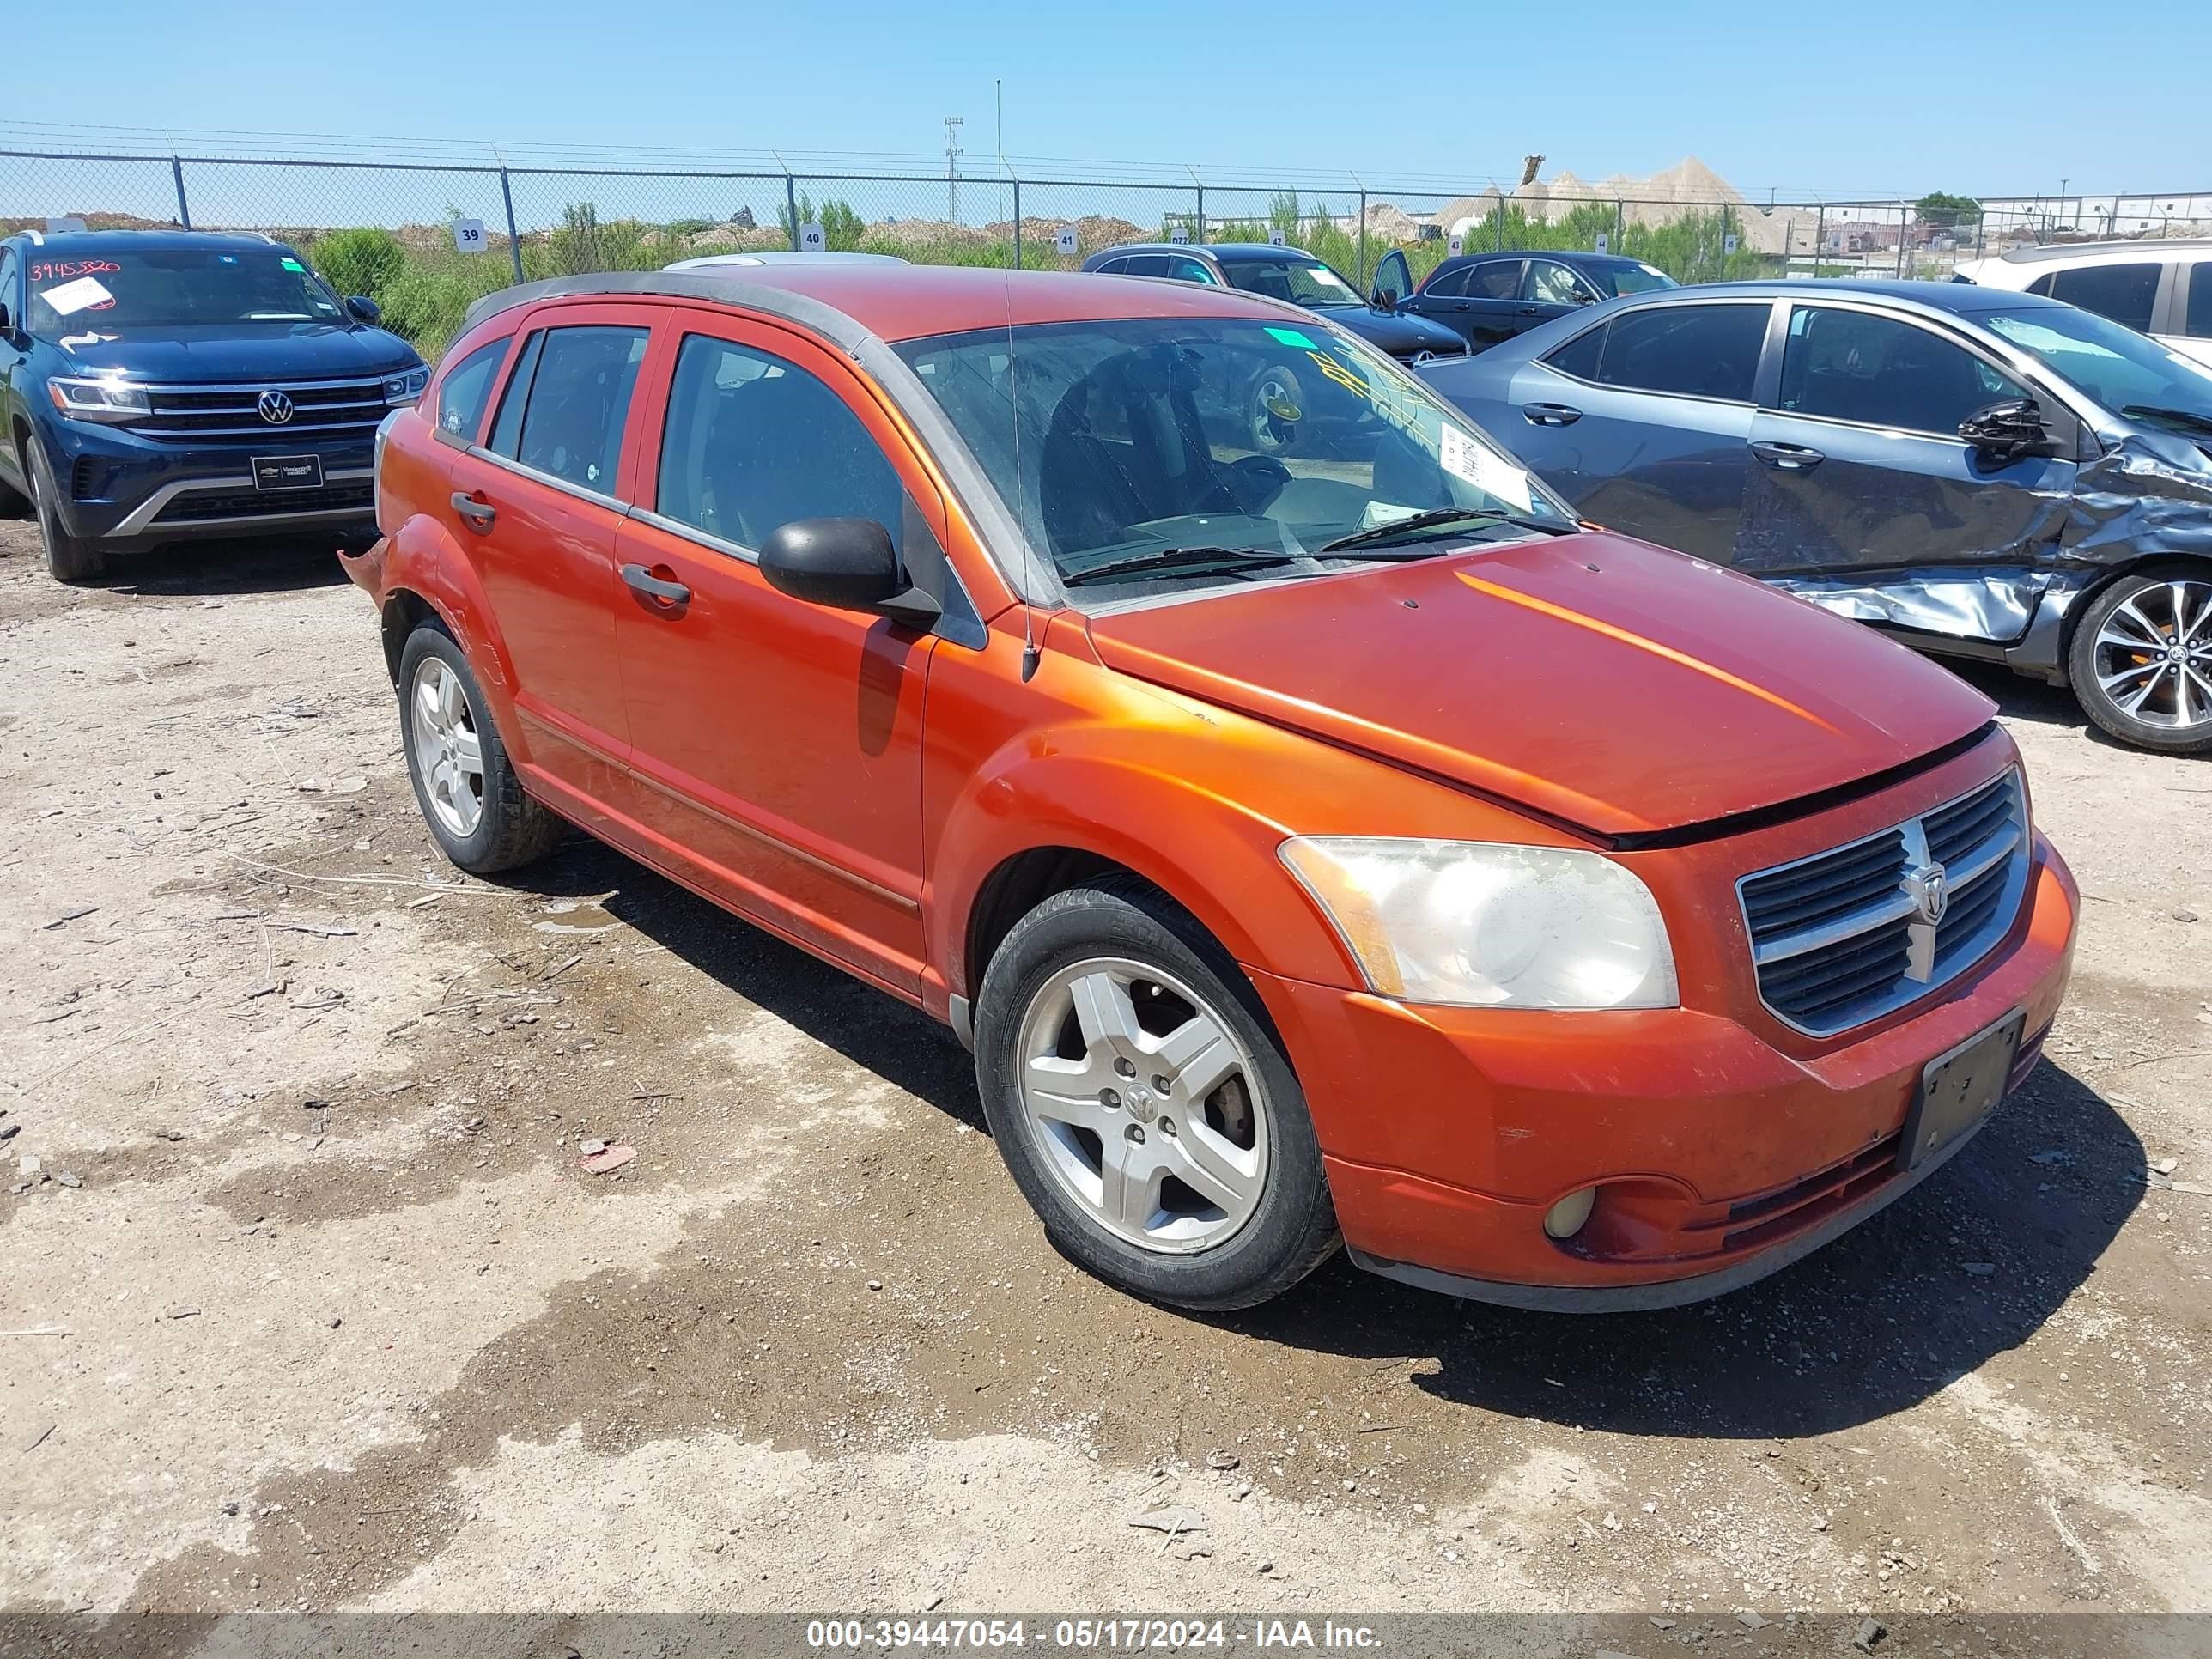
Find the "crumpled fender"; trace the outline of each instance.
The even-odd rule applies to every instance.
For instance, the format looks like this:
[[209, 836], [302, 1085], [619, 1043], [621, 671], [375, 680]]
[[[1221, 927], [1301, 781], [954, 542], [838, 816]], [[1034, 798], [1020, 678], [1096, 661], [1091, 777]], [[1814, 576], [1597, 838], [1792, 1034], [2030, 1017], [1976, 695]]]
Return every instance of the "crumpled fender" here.
[[2071, 560], [2112, 566], [2161, 555], [2197, 555], [2212, 558], [2212, 472], [2204, 453], [2182, 437], [2131, 433], [2123, 437], [2103, 455], [2079, 470], [2062, 546]]

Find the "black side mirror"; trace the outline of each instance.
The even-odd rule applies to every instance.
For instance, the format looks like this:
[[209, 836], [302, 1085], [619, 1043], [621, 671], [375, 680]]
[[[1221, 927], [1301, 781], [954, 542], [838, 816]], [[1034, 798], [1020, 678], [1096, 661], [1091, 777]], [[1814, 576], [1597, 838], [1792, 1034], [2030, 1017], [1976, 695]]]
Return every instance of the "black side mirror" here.
[[1978, 451], [2008, 461], [2045, 447], [2047, 441], [2042, 411], [2033, 398], [2019, 398], [1994, 403], [1968, 416], [1958, 427], [1959, 438]]
[[374, 301], [365, 295], [349, 296], [345, 302], [347, 310], [355, 318], [366, 323], [374, 324], [380, 319], [380, 308]]
[[9, 337], [14, 333], [13, 321], [8, 308], [4, 303], [0, 303], [0, 337]]
[[1388, 288], [1378, 288], [1371, 296], [1371, 302], [1375, 309], [1388, 313], [1395, 311], [1399, 297], [1395, 291]]
[[933, 597], [907, 582], [886, 527], [872, 519], [826, 517], [789, 521], [768, 534], [758, 551], [758, 565], [771, 586], [796, 599], [836, 609], [874, 612], [915, 629], [927, 629], [937, 620], [941, 608]]

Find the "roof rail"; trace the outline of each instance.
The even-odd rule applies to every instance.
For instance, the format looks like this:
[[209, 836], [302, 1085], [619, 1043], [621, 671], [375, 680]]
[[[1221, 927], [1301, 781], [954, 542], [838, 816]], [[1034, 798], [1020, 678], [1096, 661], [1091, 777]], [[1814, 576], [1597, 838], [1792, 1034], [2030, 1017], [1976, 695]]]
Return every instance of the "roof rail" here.
[[43, 246], [45, 240], [43, 233], [37, 228], [27, 226], [24, 232], [33, 246]]

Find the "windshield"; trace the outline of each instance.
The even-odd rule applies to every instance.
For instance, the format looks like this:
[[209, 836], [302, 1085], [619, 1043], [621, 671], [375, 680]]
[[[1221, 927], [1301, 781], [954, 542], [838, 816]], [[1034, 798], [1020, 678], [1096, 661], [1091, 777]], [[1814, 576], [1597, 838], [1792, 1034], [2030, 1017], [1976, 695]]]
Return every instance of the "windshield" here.
[[1996, 334], [2029, 353], [2110, 410], [2162, 410], [2212, 420], [2212, 373], [2148, 337], [2095, 313], [2068, 307], [2051, 306], [1979, 313], [1978, 319]]
[[1236, 288], [1309, 308], [1356, 306], [1364, 303], [1356, 289], [1333, 269], [1318, 260], [1241, 260], [1224, 256], [1219, 263], [1229, 283]]
[[346, 313], [334, 295], [301, 261], [279, 247], [263, 251], [225, 252], [187, 248], [131, 251], [78, 258], [33, 258], [28, 264], [30, 331], [45, 336], [218, 325], [230, 327], [343, 322]]
[[[1258, 320], [1176, 319], [1040, 325], [910, 341], [897, 348], [965, 442], [1005, 502], [1063, 579], [1111, 599], [1166, 586], [1324, 574], [1354, 558], [1424, 556], [1475, 540], [1572, 528], [1572, 514], [1419, 382], [1364, 343], [1316, 323], [1304, 329]], [[1201, 550], [1225, 556], [1194, 569], [1189, 556]], [[1361, 545], [1330, 553], [1326, 545], [1351, 536]], [[1510, 514], [1532, 526], [1466, 516]]]
[[1596, 274], [1600, 281], [1615, 296], [1650, 291], [1680, 285], [1663, 271], [1650, 264], [1602, 267]]

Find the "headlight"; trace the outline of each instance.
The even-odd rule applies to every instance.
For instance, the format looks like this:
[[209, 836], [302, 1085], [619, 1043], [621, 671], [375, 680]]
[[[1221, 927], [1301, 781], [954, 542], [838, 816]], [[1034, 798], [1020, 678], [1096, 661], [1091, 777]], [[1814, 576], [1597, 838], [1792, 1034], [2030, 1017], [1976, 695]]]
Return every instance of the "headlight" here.
[[418, 400], [427, 383], [429, 374], [428, 368], [416, 368], [387, 379], [384, 382], [384, 394], [386, 404], [395, 406], [411, 404]]
[[114, 378], [53, 377], [46, 382], [50, 399], [65, 419], [113, 424], [146, 419], [151, 413], [146, 389]]
[[1587, 1010], [1671, 1007], [1678, 1003], [1677, 981], [1664, 922], [1648, 888], [1624, 866], [1594, 852], [1427, 839], [1297, 838], [1283, 843], [1279, 855], [1334, 926], [1374, 991], [1419, 1003]]

